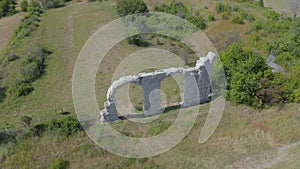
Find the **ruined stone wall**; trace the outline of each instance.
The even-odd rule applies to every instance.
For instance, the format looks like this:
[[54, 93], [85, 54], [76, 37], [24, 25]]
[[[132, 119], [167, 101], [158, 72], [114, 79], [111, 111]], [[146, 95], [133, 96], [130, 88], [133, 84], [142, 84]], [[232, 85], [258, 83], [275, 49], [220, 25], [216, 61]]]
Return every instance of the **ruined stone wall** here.
[[195, 67], [186, 69], [182, 68], [172, 68], [160, 70], [150, 73], [143, 73], [136, 75], [125, 76], [116, 81], [114, 81], [108, 90], [107, 95], [107, 100], [104, 104], [105, 109], [100, 112], [101, 118], [101, 122], [105, 123], [109, 123], [118, 120], [118, 113], [116, 108], [116, 104], [115, 95], [117, 90], [123, 86], [129, 84], [134, 84], [141, 85], [143, 90], [144, 104], [144, 116], [151, 116], [156, 114], [161, 113], [160, 100], [160, 87], [162, 80], [168, 77], [177, 74], [183, 75], [184, 79], [183, 100], [181, 103], [181, 107], [187, 107], [196, 105], [202, 103], [207, 102], [210, 100], [209, 96], [211, 92], [211, 85], [212, 81], [211, 78], [213, 71], [213, 65], [216, 55], [210, 51], [207, 56], [200, 58], [197, 62]]

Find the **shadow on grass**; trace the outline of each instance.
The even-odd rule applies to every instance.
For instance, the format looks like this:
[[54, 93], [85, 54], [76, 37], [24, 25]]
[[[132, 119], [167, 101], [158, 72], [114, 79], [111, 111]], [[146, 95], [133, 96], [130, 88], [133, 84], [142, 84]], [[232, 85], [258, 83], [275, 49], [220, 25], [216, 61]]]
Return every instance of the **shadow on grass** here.
[[181, 105], [179, 104], [175, 104], [177, 105], [174, 105], [164, 108], [164, 111], [161, 113], [153, 114], [155, 115], [146, 116], [142, 113], [141, 115], [141, 113], [131, 114], [124, 116], [119, 116], [120, 121], [121, 120], [125, 120], [133, 118], [145, 118], [161, 114], [167, 113], [171, 111], [180, 109], [181, 107]]

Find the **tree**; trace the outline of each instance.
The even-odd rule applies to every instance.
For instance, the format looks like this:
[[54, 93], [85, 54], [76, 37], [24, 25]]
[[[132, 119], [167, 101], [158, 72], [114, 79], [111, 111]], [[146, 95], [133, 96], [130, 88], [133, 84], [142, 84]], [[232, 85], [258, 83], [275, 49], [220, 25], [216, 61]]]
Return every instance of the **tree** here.
[[224, 68], [226, 76], [228, 83], [228, 99], [234, 103], [241, 104], [245, 104], [253, 106], [258, 107], [262, 106], [263, 101], [257, 94], [259, 89], [260, 79], [263, 77], [264, 73], [267, 69], [264, 59], [260, 56], [252, 51], [252, 49], [239, 45], [234, 43], [226, 50], [221, 54], [221, 58]]
[[124, 16], [132, 14], [147, 12], [148, 12], [148, 10], [147, 6], [143, 0], [120, 0], [117, 5], [117, 10], [120, 16]]

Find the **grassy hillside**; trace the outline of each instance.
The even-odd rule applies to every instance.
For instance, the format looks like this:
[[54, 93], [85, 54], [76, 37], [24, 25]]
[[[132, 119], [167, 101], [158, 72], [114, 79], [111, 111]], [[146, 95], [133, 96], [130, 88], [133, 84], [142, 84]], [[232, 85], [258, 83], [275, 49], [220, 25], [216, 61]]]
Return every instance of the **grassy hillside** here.
[[[297, 144], [300, 139], [299, 123], [300, 115], [300, 104], [294, 103], [262, 109], [257, 109], [243, 105], [237, 105], [227, 102], [223, 117], [217, 129], [211, 138], [204, 144], [198, 144], [198, 138], [206, 118], [209, 105], [205, 104], [201, 106], [201, 115], [197, 118], [195, 126], [185, 139], [173, 149], [163, 154], [151, 158], [137, 159], [124, 158], [112, 154], [96, 146], [81, 129], [67, 136], [46, 130], [40, 135], [30, 136], [24, 135], [12, 141], [5, 142], [0, 139], [0, 168], [47, 168], [62, 161], [68, 163], [68, 168], [191, 168], [244, 168], [248, 167], [257, 168], [269, 167], [274, 168], [296, 168], [299, 164], [298, 160], [300, 145]], [[6, 60], [5, 50], [9, 40], [15, 38], [9, 36], [17, 24], [20, 19], [21, 14], [0, 20], [0, 60], [0, 74], [0, 130], [23, 129], [26, 133], [30, 128], [22, 123], [21, 118], [25, 116], [32, 117], [31, 127], [35, 129], [44, 124], [53, 124], [53, 119], [60, 119], [65, 120], [69, 117], [76, 117], [72, 101], [72, 75], [77, 56], [88, 38], [102, 26], [119, 17], [115, 7], [117, 0], [112, 1], [75, 3], [62, 8], [47, 10], [40, 17], [41, 21], [39, 27], [27, 37], [19, 41], [18, 46], [14, 52], [20, 57], [12, 62]], [[220, 51], [225, 49], [233, 42], [258, 45], [271, 38], [262, 36], [260, 41], [254, 42], [250, 34], [245, 33], [253, 23], [247, 20], [242, 24], [233, 23], [230, 19], [226, 20], [222, 19], [222, 14], [216, 12], [215, 7], [221, 1], [182, 1], [193, 11], [198, 11], [207, 21], [208, 27], [204, 31]], [[28, 95], [16, 98], [12, 98], [5, 94], [7, 88], [13, 84], [14, 80], [20, 76], [19, 70], [26, 55], [25, 53], [34, 47], [38, 41], [52, 52], [46, 59], [45, 73], [33, 83], [34, 91]], [[99, 106], [102, 110], [107, 89], [111, 83], [112, 72], [127, 55], [144, 48], [128, 44], [127, 41], [122, 41], [113, 48], [107, 55], [100, 66], [96, 79], [96, 92]], [[178, 110], [170, 110], [153, 123], [144, 125], [136, 124], [126, 120], [113, 124], [114, 128], [127, 135], [140, 137], [155, 135], [162, 132], [170, 126], [176, 117]], [[254, 16], [257, 21], [266, 21], [266, 14], [271, 10], [248, 3], [238, 3], [232, 0], [227, 0], [222, 2], [241, 8]], [[179, 102], [178, 90], [173, 79], [169, 78], [163, 82], [162, 88], [167, 95], [168, 103]], [[142, 108], [141, 89], [132, 85], [130, 89], [132, 101], [137, 109]], [[160, 38], [164, 45], [158, 45], [153, 42], [153, 48], [171, 49], [173, 45], [178, 47], [179, 43], [168, 39]], [[156, 5], [172, 2], [171, 0], [145, 0], [151, 11]], [[215, 15], [216, 21], [208, 21], [209, 14]], [[6, 25], [7, 19], [12, 23], [9, 28], [3, 28], [1, 25]], [[259, 51], [264, 58], [268, 58], [268, 52]], [[191, 55], [190, 62], [195, 61], [195, 56]], [[183, 51], [179, 50], [179, 54]]]

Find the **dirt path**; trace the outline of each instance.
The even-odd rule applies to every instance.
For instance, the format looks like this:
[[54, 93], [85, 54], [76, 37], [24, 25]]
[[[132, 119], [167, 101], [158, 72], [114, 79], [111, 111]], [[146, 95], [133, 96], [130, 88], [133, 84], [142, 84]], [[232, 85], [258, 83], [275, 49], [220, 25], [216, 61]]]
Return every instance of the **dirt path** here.
[[0, 52], [3, 49], [8, 42], [12, 36], [14, 32], [15, 29], [21, 20], [24, 16], [24, 14], [18, 14], [13, 16], [7, 17], [3, 17], [5, 18], [0, 19]]
[[67, 63], [64, 64], [68, 66], [68, 69], [66, 70], [71, 70], [72, 73], [76, 60], [76, 54], [74, 42], [74, 37], [73, 20], [73, 16], [77, 14], [81, 9], [81, 4], [87, 3], [85, 2], [86, 1], [70, 5], [64, 8], [72, 8], [71, 10], [68, 14], [65, 25], [65, 42], [66, 50], [64, 51], [64, 55], [67, 59], [66, 60]]
[[73, 16], [76, 12], [77, 11], [73, 9], [68, 15], [66, 20], [65, 27], [65, 45], [66, 47], [65, 54], [64, 54], [67, 58], [68, 64], [66, 65], [71, 65], [73, 68], [73, 66], [75, 63], [75, 54], [74, 37], [73, 32], [74, 32], [72, 23], [73, 25], [72, 19], [73, 21]]

